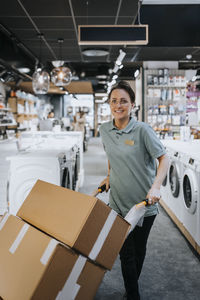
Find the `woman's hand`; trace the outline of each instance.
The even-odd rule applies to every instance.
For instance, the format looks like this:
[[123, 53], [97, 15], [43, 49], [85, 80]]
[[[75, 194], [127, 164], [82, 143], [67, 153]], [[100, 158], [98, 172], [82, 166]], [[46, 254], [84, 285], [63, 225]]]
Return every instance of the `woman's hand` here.
[[106, 184], [106, 191], [107, 193], [110, 187], [110, 183], [109, 185], [110, 180], [108, 179], [111, 177], [107, 176], [100, 184], [99, 187], [100, 187], [105, 184]]
[[148, 204], [151, 205], [156, 203], [159, 202], [161, 196], [160, 191], [160, 189], [154, 188], [152, 187], [149, 191], [146, 197], [148, 200]]

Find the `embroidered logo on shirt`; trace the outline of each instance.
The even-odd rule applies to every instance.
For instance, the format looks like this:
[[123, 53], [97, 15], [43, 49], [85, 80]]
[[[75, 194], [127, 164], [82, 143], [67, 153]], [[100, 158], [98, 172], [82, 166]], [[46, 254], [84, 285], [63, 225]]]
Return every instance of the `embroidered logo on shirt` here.
[[125, 140], [125, 144], [132, 146], [134, 145], [134, 140]]

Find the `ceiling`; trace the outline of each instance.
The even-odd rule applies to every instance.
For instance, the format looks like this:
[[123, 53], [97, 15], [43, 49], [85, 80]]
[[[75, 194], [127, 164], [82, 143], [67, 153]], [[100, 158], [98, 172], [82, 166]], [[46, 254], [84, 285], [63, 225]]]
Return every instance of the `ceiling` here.
[[[200, 68], [200, 4], [148, 5], [144, 4], [154, 2], [149, 0], [140, 1], [136, 0], [44, 0], [37, 1], [28, 0], [1, 0], [0, 21], [0, 75], [5, 67], [16, 81], [21, 75], [16, 69], [20, 67], [29, 67], [31, 70], [25, 78], [30, 81], [37, 59], [50, 71], [53, 67], [50, 61], [62, 59], [72, 70], [74, 80], [82, 80], [91, 81], [95, 92], [104, 92], [106, 87], [105, 81], [111, 76], [111, 72], [121, 49], [126, 53], [123, 63], [124, 67], [118, 72], [120, 79], [132, 80], [136, 69], [142, 65], [143, 61], [157, 60], [166, 61], [179, 61], [179, 68]], [[128, 25], [139, 24], [149, 24], [149, 45], [141, 46], [126, 45], [116, 46], [86, 46], [78, 44], [77, 25]], [[95, 56], [89, 57], [84, 55], [83, 50], [88, 48], [103, 49], [107, 50], [109, 54], [99, 57]], [[187, 54], [193, 55], [190, 60], [185, 59]], [[64, 39], [62, 44], [57, 43], [60, 38]], [[106, 78], [98, 78], [99, 76], [106, 75]], [[197, 4], [198, 1], [190, 1]]]

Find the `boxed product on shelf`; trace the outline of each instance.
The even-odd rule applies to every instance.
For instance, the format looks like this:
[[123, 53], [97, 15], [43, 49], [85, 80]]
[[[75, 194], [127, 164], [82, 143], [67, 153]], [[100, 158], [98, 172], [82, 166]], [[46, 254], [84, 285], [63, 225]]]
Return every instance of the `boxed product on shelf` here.
[[8, 98], [8, 105], [13, 113], [17, 113], [17, 99], [13, 97], [9, 97], [11, 98]]
[[38, 228], [62, 242], [75, 249], [107, 269], [111, 269], [129, 230], [130, 224], [127, 222], [102, 201], [94, 197], [77, 192], [52, 184], [38, 180], [25, 200], [18, 212], [17, 215], [29, 223]]
[[94, 298], [97, 289], [105, 273], [106, 270], [94, 264], [85, 257], [74, 252], [73, 250], [33, 227], [17, 217], [10, 215], [5, 215], [0, 224], [0, 241], [1, 245], [0, 250], [0, 298], [7, 300], [14, 300], [18, 299], [23, 300], [31, 299], [32, 300], [42, 300], [46, 299], [51, 300], [62, 300], [69, 299], [80, 300], [84, 299], [91, 300]]

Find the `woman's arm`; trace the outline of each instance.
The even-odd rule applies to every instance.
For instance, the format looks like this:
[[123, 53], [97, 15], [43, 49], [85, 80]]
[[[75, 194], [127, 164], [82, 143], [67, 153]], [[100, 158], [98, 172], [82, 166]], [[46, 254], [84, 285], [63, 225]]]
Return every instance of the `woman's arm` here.
[[156, 176], [153, 184], [146, 197], [147, 198], [149, 199], [149, 204], [153, 204], [159, 201], [160, 199], [160, 188], [166, 176], [169, 165], [169, 158], [167, 154], [163, 155], [158, 158], [159, 163]]

